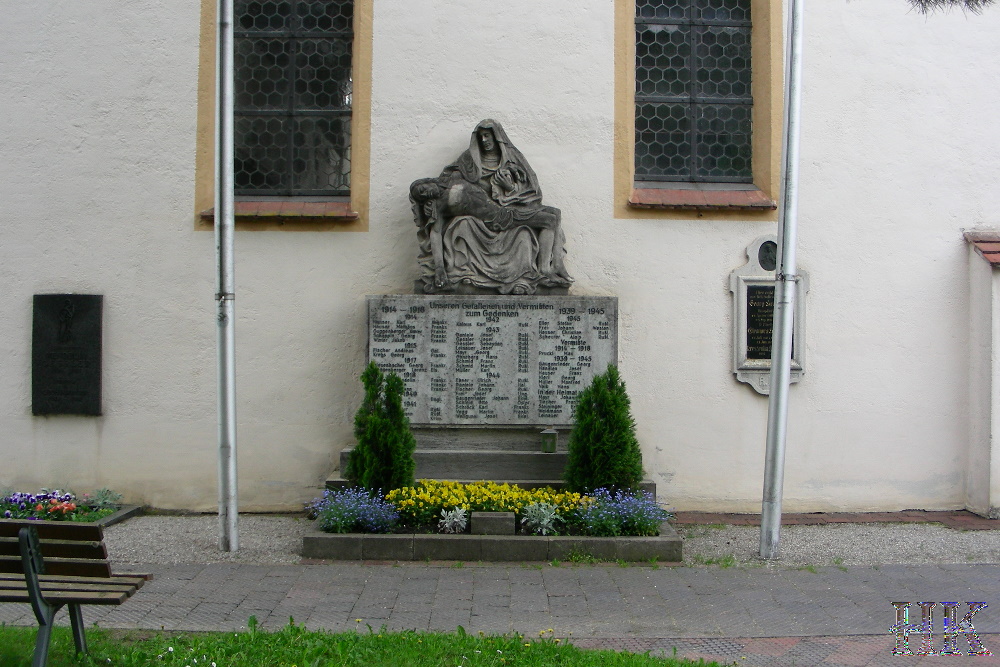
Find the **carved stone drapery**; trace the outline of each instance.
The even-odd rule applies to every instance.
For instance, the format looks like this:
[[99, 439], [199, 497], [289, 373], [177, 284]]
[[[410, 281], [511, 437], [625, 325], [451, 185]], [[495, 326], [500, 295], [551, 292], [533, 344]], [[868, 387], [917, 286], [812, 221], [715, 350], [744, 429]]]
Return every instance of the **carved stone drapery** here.
[[467, 285], [504, 294], [534, 294], [539, 287], [566, 288], [572, 281], [564, 266], [565, 242], [559, 209], [542, 204], [542, 194], [536, 175], [522, 154], [510, 141], [499, 122], [486, 118], [473, 131], [469, 147], [436, 178], [420, 179], [411, 184], [410, 195], [420, 248], [418, 263], [421, 269], [420, 286], [425, 293], [449, 293]]

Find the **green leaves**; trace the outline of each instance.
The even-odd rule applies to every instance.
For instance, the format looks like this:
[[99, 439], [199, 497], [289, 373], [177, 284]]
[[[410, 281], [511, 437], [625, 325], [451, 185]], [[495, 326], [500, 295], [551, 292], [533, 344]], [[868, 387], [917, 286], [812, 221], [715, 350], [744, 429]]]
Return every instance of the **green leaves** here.
[[635, 433], [635, 426], [625, 385], [615, 366], [609, 365], [606, 373], [595, 376], [591, 384], [579, 394], [574, 414], [574, 426], [569, 438], [569, 455], [564, 475], [569, 490], [585, 493], [598, 488], [629, 489], [636, 487], [641, 480], [643, 472], [641, 452]]
[[355, 436], [358, 444], [351, 453], [345, 473], [345, 478], [371, 491], [393, 489], [413, 485], [415, 465], [413, 454], [415, 450], [415, 441], [402, 405], [402, 398], [405, 388], [403, 381], [394, 373], [384, 375], [373, 361], [366, 368], [360, 377], [364, 387], [364, 399], [355, 417]]

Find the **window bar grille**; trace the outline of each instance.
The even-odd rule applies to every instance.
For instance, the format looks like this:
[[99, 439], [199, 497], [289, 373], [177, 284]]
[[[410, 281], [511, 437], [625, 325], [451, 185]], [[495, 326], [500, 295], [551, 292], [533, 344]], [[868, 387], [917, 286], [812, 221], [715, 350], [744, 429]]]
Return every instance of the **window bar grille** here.
[[[688, 49], [684, 66], [690, 79], [685, 94], [677, 94], [673, 91], [641, 90], [641, 83], [637, 78], [636, 91], [636, 107], [637, 121], [643, 111], [656, 115], [655, 109], [660, 105], [684, 106], [684, 120], [689, 124], [683, 134], [690, 153], [683, 156], [687, 174], [663, 173], [674, 169], [642, 166], [637, 154], [635, 179], [653, 181], [725, 182], [752, 183], [749, 152], [751, 131], [749, 117], [752, 98], [749, 94], [749, 78], [742, 82], [747, 88], [744, 95], [714, 93], [704, 94], [698, 74], [706, 67], [701, 63], [698, 48], [700, 43], [705, 48], [712, 28], [737, 28], [747, 36], [744, 48], [746, 55], [745, 73], [749, 74], [749, 40], [750, 20], [736, 18], [731, 15], [721, 19], [716, 16], [704, 18], [698, 13], [707, 6], [703, 0], [683, 4], [683, 17], [641, 16], [640, 7], [654, 8], [676, 6], [668, 1], [639, 0], [635, 19], [637, 45], [640, 41], [643, 29], [654, 25], [675, 26], [684, 29], [684, 41]], [[723, 107], [731, 107], [731, 121], [736, 127], [741, 122], [735, 107], [744, 107], [743, 131], [736, 130], [736, 134], [743, 134], [741, 149], [745, 156], [743, 169], [731, 167], [723, 170], [730, 173], [701, 174], [707, 170], [706, 161], [711, 159], [711, 144], [707, 144], [701, 128], [706, 128], [705, 134], [716, 135], [721, 133], [707, 131], [711, 121], [706, 115], [715, 116], [717, 124], [719, 112]], [[656, 143], [655, 133], [647, 131], [654, 148]], [[654, 63], [649, 69], [667, 69]], [[637, 70], [641, 68], [637, 54]], [[650, 46], [656, 46], [654, 37]], [[643, 104], [647, 105], [645, 110], [640, 109]]]
[[[340, 9], [324, 15], [320, 21], [307, 11], [317, 0], [288, 0], [279, 4], [266, 4], [284, 17], [280, 27], [267, 21], [255, 22], [253, 14], [246, 14], [247, 22], [236, 33], [236, 38], [244, 42], [252, 58], [255, 41], [272, 40], [282, 43], [278, 54], [288, 59], [281, 69], [283, 80], [287, 85], [284, 98], [274, 105], [262, 97], [258, 103], [249, 92], [249, 99], [235, 111], [237, 116], [247, 120], [260, 119], [255, 128], [261, 128], [260, 134], [270, 133], [266, 119], [275, 119], [284, 140], [278, 150], [285, 164], [281, 170], [243, 172], [244, 186], [237, 189], [237, 194], [278, 196], [301, 195], [349, 195], [350, 103], [346, 93], [352, 78], [351, 45], [353, 41], [353, 3], [349, 0], [329, 0], [324, 7]], [[316, 163], [316, 147], [304, 135], [302, 119], [315, 118], [310, 132], [342, 135], [338, 140], [328, 139], [328, 147], [337, 154], [337, 163], [327, 163], [331, 171], [325, 172], [325, 189], [318, 175], [309, 172], [309, 167], [301, 174], [296, 171], [296, 157]], [[326, 53], [329, 63], [299, 63], [300, 58], [308, 58], [309, 54], [303, 50], [303, 41], [313, 41], [329, 46], [329, 52], [322, 47], [315, 50]], [[317, 90], [301, 83], [302, 65], [325, 71], [327, 77]], [[241, 73], [246, 77], [262, 76], [266, 80], [266, 63], [250, 67], [243, 64]], [[321, 108], [314, 98], [319, 94], [330, 99]], [[254, 5], [259, 14], [265, 3], [253, 3], [241, 3], [245, 8]], [[244, 147], [244, 154], [252, 157], [254, 146]], [[312, 96], [311, 103], [301, 102], [302, 95]], [[258, 182], [254, 184], [254, 174], [258, 174]]]

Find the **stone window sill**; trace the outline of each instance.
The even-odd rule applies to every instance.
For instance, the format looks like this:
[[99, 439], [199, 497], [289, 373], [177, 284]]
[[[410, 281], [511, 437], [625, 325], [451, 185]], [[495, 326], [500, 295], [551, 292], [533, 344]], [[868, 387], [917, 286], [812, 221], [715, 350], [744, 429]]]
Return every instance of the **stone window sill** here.
[[[299, 222], [352, 222], [358, 220], [359, 214], [351, 209], [349, 201], [236, 201], [234, 205], [234, 215], [241, 222], [272, 222], [280, 219]], [[210, 224], [214, 222], [214, 208], [200, 212], [201, 219]]]
[[634, 209], [710, 210], [770, 211], [777, 209], [777, 203], [757, 188], [747, 189], [678, 189], [656, 188], [634, 188], [627, 204]]

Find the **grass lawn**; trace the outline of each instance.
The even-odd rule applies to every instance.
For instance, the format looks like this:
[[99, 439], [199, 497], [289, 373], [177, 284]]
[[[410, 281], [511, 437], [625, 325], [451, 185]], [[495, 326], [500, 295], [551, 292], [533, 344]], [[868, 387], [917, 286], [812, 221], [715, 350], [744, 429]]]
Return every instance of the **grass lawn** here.
[[[49, 666], [96, 665], [211, 667], [316, 667], [329, 665], [367, 667], [503, 667], [507, 665], [522, 667], [542, 667], [552, 665], [579, 667], [684, 667], [690, 666], [719, 667], [718, 663], [696, 662], [644, 655], [579, 649], [553, 639], [512, 636], [469, 636], [461, 628], [455, 633], [380, 632], [349, 632], [343, 633], [313, 632], [291, 624], [274, 633], [258, 630], [252, 618], [250, 631], [238, 633], [182, 633], [90, 628], [87, 633], [90, 655], [79, 659], [75, 658], [72, 637], [68, 628], [55, 628], [49, 655]], [[0, 666], [18, 667], [30, 665], [36, 633], [34, 628], [0, 626]]]

